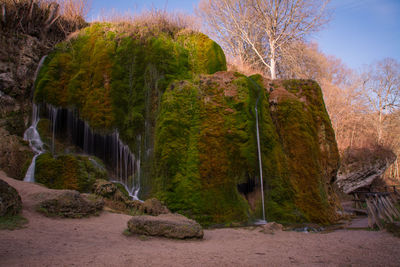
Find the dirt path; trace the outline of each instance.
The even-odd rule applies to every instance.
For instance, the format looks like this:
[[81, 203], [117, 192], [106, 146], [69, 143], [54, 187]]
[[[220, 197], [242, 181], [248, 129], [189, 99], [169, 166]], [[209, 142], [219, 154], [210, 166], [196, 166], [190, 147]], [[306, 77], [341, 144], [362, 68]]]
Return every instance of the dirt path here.
[[400, 266], [400, 240], [383, 231], [342, 230], [324, 234], [311, 234], [292, 232], [280, 232], [273, 235], [260, 233], [258, 228], [246, 228], [206, 230], [204, 240], [171, 240], [160, 238], [150, 238], [146, 239], [136, 236], [126, 237], [122, 233], [130, 216], [103, 212], [100, 216], [82, 219], [57, 219], [44, 217], [33, 210], [33, 201], [29, 195], [33, 193], [50, 190], [39, 186], [10, 179], [0, 172], [0, 177], [13, 186], [20, 192], [24, 204], [23, 215], [30, 220], [26, 228], [13, 231], [0, 231], [0, 266], [147, 266], [151, 265], [176, 266], [252, 266], [334, 266], [343, 265], [366, 266]]

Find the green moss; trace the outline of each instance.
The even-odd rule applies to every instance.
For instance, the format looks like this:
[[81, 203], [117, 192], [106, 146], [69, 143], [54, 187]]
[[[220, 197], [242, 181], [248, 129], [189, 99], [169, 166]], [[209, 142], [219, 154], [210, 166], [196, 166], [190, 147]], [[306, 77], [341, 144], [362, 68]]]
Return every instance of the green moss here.
[[205, 35], [201, 33], [193, 32], [189, 32], [185, 31], [185, 32], [178, 34], [178, 41], [188, 50], [189, 54], [189, 59], [191, 70], [195, 73], [199, 73], [212, 74], [218, 71], [223, 71], [227, 70], [225, 54], [219, 45], [210, 39]]
[[[289, 92], [295, 93], [298, 99], [289, 98], [281, 100], [277, 106], [274, 114], [274, 118], [284, 151], [288, 158], [290, 174], [290, 181], [293, 187], [294, 191], [295, 204], [305, 217], [305, 220], [320, 223], [327, 223], [332, 222], [335, 213], [332, 206], [329, 202], [326, 189], [324, 184], [327, 182], [323, 176], [324, 160], [329, 160], [328, 156], [323, 154], [320, 148], [320, 135], [321, 129], [331, 129], [329, 118], [325, 109], [320, 88], [315, 82], [298, 80], [290, 80], [283, 83]], [[335, 151], [336, 143], [333, 136], [333, 140], [323, 140], [328, 144], [334, 144], [331, 153]], [[324, 132], [324, 134], [333, 134], [333, 132]]]
[[89, 192], [96, 179], [107, 179], [107, 174], [104, 169], [100, 169], [91, 162], [89, 158], [84, 156], [62, 155], [55, 158], [49, 153], [45, 153], [37, 157], [36, 161], [35, 176], [36, 181], [54, 189], [68, 189], [77, 190], [81, 192]]
[[114, 184], [122, 193], [125, 197], [129, 198], [129, 194], [125, 187], [121, 184], [119, 183], [114, 183]]
[[[109, 133], [117, 129], [122, 139], [137, 156], [141, 150], [147, 152], [141, 154], [141, 192], [148, 197], [155, 195], [167, 204], [170, 209], [196, 219], [204, 225], [244, 222], [251, 218], [260, 218], [262, 213], [260, 187], [264, 187], [267, 219], [283, 222], [304, 221], [331, 222], [332, 201], [327, 194], [329, 190], [323, 178], [335, 172], [334, 158], [338, 155], [334, 134], [323, 102], [320, 88], [314, 82], [293, 80], [282, 82], [283, 86], [296, 97], [281, 100], [278, 105], [270, 108], [269, 96], [263, 87], [262, 76], [247, 77], [238, 73], [217, 73], [212, 76], [199, 74], [211, 74], [226, 69], [226, 60], [221, 48], [204, 34], [185, 31], [171, 32], [154, 29], [155, 35], [148, 28], [143, 35], [136, 28], [129, 33], [120, 31], [117, 25], [95, 23], [80, 32], [77, 38], [60, 44], [47, 58], [36, 82], [35, 102], [46, 102], [59, 106], [77, 109], [80, 115], [96, 132]], [[55, 158], [48, 154], [43, 154], [37, 160], [37, 177], [53, 188], [67, 188], [85, 190], [91, 185], [93, 171], [85, 159], [69, 155], [61, 155]], [[255, 107], [257, 98], [264, 184], [260, 186], [256, 134]], [[45, 141], [50, 138], [45, 131], [47, 121], [42, 120], [38, 128]], [[238, 185], [255, 184], [248, 192], [238, 192]], [[319, 148], [320, 143], [328, 144], [326, 148]]]

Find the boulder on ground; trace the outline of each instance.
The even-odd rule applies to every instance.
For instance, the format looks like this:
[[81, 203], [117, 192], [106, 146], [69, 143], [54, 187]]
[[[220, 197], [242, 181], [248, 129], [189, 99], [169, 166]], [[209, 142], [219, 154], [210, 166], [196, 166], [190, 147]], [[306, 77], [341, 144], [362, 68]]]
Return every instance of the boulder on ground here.
[[102, 209], [104, 205], [103, 201], [89, 195], [82, 195], [78, 192], [73, 190], [62, 190], [59, 194], [53, 195], [49, 194], [47, 197], [42, 195], [40, 196], [45, 198], [45, 200], [41, 201], [38, 206], [38, 211], [43, 213], [49, 216], [56, 216], [72, 218], [80, 218], [85, 217], [90, 215], [94, 215]]
[[261, 226], [262, 228], [263, 229], [259, 231], [266, 234], [273, 234], [278, 231], [282, 231], [283, 229], [283, 225], [279, 224], [275, 222], [271, 222]]
[[396, 156], [392, 151], [382, 147], [376, 147], [372, 148], [348, 149], [343, 154], [340, 168], [337, 177], [337, 185], [344, 193], [348, 194], [357, 190], [368, 188], [375, 182], [380, 179], [382, 175], [391, 164], [396, 160]]
[[133, 212], [137, 214], [146, 214], [156, 216], [161, 214], [165, 214], [170, 213], [167, 207], [162, 204], [158, 199], [154, 198], [149, 199], [143, 202], [139, 200], [131, 200], [124, 188], [121, 188], [118, 184], [102, 179], [97, 179], [93, 186], [93, 193], [103, 198], [104, 198], [105, 206], [114, 210], [122, 212], [131, 214]]
[[122, 202], [128, 201], [128, 197], [124, 195], [124, 193], [113, 183], [109, 181], [102, 179], [97, 179], [93, 186], [93, 193], [100, 196], [110, 199], [118, 201], [124, 201]]
[[16, 215], [21, 211], [22, 207], [22, 203], [21, 198], [15, 188], [11, 187], [9, 184], [2, 180], [0, 180], [0, 216], [12, 215]]
[[150, 215], [157, 216], [161, 214], [166, 214], [170, 213], [170, 212], [167, 207], [162, 204], [159, 200], [155, 198], [152, 198], [145, 201], [144, 202], [141, 208], [142, 208], [142, 212], [147, 214]]
[[195, 221], [187, 218], [179, 214], [162, 214], [157, 216], [151, 216], [145, 215], [132, 217], [128, 222], [128, 230], [132, 233], [141, 235], [160, 236], [170, 238], [184, 239], [187, 238], [203, 238], [203, 231], [201, 226]]

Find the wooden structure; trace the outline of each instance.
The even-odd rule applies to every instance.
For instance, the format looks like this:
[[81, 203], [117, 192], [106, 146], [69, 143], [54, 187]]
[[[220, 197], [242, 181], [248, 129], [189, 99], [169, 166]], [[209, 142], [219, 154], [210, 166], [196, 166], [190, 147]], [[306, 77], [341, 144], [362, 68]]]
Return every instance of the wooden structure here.
[[381, 192], [364, 192], [366, 191], [353, 192], [353, 200], [355, 204], [355, 209], [361, 210], [366, 209], [368, 214], [368, 223], [370, 228], [374, 228], [375, 224], [380, 229], [383, 229], [385, 223], [391, 223], [397, 220], [400, 220], [400, 212], [396, 206], [395, 203], [399, 201], [400, 193], [398, 189], [397, 191], [395, 186], [393, 191]]

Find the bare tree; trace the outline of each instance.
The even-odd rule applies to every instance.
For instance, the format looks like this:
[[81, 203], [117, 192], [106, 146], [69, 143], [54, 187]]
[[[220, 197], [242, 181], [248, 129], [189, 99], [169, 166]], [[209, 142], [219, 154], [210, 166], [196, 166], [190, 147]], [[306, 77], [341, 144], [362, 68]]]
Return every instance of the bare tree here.
[[373, 119], [377, 135], [377, 140], [379, 144], [383, 144], [384, 138], [383, 140], [385, 128], [390, 128], [392, 125], [391, 121], [392, 116], [389, 115], [396, 113], [400, 107], [400, 64], [395, 59], [387, 58], [383, 60], [371, 65], [368, 71], [362, 74], [363, 84], [362, 86], [365, 98], [368, 100], [370, 110], [373, 115], [374, 113], [374, 119]]
[[198, 8], [197, 13], [203, 20], [207, 26], [207, 30], [209, 34], [216, 38], [227, 54], [235, 59], [239, 64], [252, 63], [252, 58], [253, 50], [249, 45], [255, 40], [261, 38], [261, 32], [255, 25], [255, 17], [248, 0], [201, 0]]
[[243, 60], [254, 60], [254, 58], [268, 70], [272, 79], [277, 78], [276, 67], [280, 58], [285, 57], [285, 50], [291, 43], [302, 40], [309, 34], [319, 29], [327, 20], [327, 10], [326, 6], [329, 0], [214, 0], [202, 0], [200, 3], [198, 13], [212, 29], [219, 41], [222, 41], [224, 47], [228, 49], [228, 52], [240, 57]]

